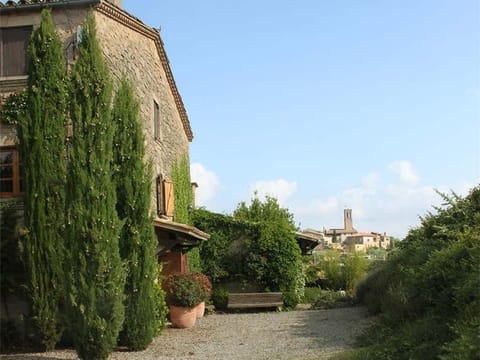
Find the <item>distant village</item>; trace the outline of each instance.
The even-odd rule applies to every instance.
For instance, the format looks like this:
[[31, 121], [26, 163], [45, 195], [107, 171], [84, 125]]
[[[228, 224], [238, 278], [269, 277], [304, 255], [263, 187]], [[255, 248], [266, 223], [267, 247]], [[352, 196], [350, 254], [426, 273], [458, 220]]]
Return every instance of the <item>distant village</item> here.
[[391, 238], [384, 232], [383, 234], [376, 232], [359, 232], [353, 226], [352, 209], [344, 209], [344, 228], [333, 228], [326, 230], [318, 230], [309, 228], [296, 233], [297, 240], [304, 254], [319, 252], [325, 249], [335, 249], [344, 252], [352, 253], [363, 252], [367, 252], [369, 248], [389, 249], [391, 246]]

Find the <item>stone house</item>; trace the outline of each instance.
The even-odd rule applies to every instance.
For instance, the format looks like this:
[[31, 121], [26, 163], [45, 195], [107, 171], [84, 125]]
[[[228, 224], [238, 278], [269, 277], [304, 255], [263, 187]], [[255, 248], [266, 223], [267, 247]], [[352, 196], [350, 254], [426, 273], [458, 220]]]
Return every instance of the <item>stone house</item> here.
[[[124, 73], [134, 85], [135, 94], [140, 103], [140, 114], [145, 138], [146, 160], [151, 160], [153, 167], [151, 205], [158, 242], [158, 259], [164, 262], [164, 271], [168, 273], [187, 270], [186, 250], [208, 239], [208, 235], [191, 226], [173, 221], [175, 212], [171, 166], [183, 156], [189, 156], [189, 145], [193, 138], [193, 134], [187, 113], [173, 76], [159, 31], [147, 25], [123, 9], [121, 1], [89, 0], [24, 0], [0, 2], [0, 104], [11, 94], [19, 91], [27, 85], [27, 68], [28, 62], [26, 50], [31, 31], [39, 25], [41, 10], [46, 7], [51, 9], [54, 23], [62, 41], [68, 71], [78, 58], [78, 43], [81, 38], [82, 26], [89, 11], [93, 13], [97, 26], [97, 36], [106, 59], [115, 85]], [[0, 201], [22, 197], [21, 160], [18, 152], [15, 128], [0, 121]]]
[[372, 232], [373, 233], [359, 233], [352, 235], [348, 236], [344, 242], [345, 250], [349, 252], [365, 252], [371, 248], [381, 248], [386, 249], [390, 248], [390, 238], [386, 234], [382, 235], [381, 234]]

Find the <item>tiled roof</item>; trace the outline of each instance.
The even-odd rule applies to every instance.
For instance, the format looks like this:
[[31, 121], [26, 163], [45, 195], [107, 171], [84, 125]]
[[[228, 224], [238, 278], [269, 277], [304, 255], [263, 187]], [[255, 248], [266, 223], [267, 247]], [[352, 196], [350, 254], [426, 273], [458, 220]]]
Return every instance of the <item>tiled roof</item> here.
[[357, 230], [353, 229], [352, 230], [342, 229], [328, 229], [326, 232], [327, 235], [338, 234], [336, 235], [343, 234], [352, 234], [357, 233]]
[[84, 3], [88, 2], [93, 3], [97, 3], [101, 0], [92, 0], [88, 1], [82, 0], [30, 0], [24, 0], [14, 1], [10, 0], [5, 2], [0, 1], [0, 8], [23, 8], [29, 5], [44, 5], [63, 4], [80, 3]]
[[104, 14], [129, 27], [149, 38], [155, 42], [159, 56], [175, 101], [176, 106], [186, 135], [190, 142], [193, 138], [193, 134], [183, 101], [177, 87], [170, 67], [169, 62], [159, 31], [147, 25], [137, 18], [131, 15], [127, 12], [111, 3], [104, 0], [24, 0], [14, 1], [10, 0], [5, 2], [0, 1], [0, 15], [6, 11], [27, 10], [47, 6], [55, 7], [59, 6], [82, 6], [86, 5], [99, 4], [96, 9]]

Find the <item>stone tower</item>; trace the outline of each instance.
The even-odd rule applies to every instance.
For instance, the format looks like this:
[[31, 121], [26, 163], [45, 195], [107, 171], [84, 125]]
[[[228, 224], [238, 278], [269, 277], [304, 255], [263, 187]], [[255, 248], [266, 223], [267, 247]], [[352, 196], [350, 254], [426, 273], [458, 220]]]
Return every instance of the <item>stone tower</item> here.
[[348, 231], [354, 231], [353, 225], [352, 214], [352, 209], [344, 209], [344, 229]]

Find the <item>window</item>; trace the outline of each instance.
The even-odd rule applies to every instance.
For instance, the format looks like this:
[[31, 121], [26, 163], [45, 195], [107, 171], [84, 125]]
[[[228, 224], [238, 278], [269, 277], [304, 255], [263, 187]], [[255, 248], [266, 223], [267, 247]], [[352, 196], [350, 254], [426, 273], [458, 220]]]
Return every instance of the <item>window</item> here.
[[18, 152], [16, 149], [10, 148], [6, 149], [0, 149], [0, 197], [12, 197], [21, 195], [23, 192], [23, 180], [21, 175], [22, 171]]
[[27, 75], [27, 67], [28, 63], [27, 50], [29, 40], [32, 30], [31, 26], [23, 27], [0, 28], [0, 76], [4, 77], [11, 76]]
[[154, 99], [154, 138], [157, 140], [161, 140], [160, 137], [161, 137], [160, 122], [160, 114], [159, 105]]
[[165, 214], [164, 200], [163, 185], [163, 179], [161, 175], [160, 175], [156, 177], [156, 182], [155, 187], [157, 206], [157, 215], [160, 216]]

